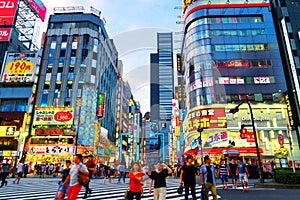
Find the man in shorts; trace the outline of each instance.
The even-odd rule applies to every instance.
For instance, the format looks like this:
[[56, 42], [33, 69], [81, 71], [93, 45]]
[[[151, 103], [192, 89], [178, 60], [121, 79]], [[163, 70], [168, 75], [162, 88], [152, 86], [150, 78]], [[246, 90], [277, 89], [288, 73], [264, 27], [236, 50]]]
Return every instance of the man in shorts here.
[[69, 174], [70, 170], [71, 161], [69, 160], [67, 160], [66, 163], [66, 167], [67, 168], [63, 169], [62, 174], [62, 178], [59, 184], [60, 184], [58, 190], [56, 198], [56, 200], [60, 200], [64, 199], [64, 196], [65, 198], [68, 190], [69, 184], [70, 183], [67, 183], [65, 188], [62, 187], [65, 181]]
[[240, 157], [238, 160], [238, 162], [236, 172], [236, 176], [240, 175], [239, 176], [239, 179], [242, 184], [242, 191], [244, 192], [248, 192], [248, 181], [249, 173], [247, 167], [245, 163], [243, 163], [243, 159]]

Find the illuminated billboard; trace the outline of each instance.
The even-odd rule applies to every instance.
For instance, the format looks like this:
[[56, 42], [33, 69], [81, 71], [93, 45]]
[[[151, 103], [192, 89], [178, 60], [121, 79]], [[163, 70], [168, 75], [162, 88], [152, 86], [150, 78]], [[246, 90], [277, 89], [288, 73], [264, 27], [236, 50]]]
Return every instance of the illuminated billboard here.
[[34, 76], [36, 72], [36, 65], [38, 60], [36, 56], [38, 55], [35, 53], [7, 53], [5, 62], [4, 62], [2, 75], [1, 76], [1, 81], [4, 82], [33, 82], [34, 80]]
[[39, 17], [44, 23], [45, 19], [46, 13], [46, 8], [44, 4], [43, 4], [41, 0], [26, 0], [27, 3]]
[[35, 111], [33, 123], [34, 127], [36, 125], [72, 125], [73, 121], [73, 109], [71, 108], [55, 108], [39, 107], [35, 109]]
[[97, 114], [98, 118], [102, 119], [104, 116], [105, 99], [105, 93], [100, 93], [98, 98], [97, 107]]
[[9, 41], [10, 38], [11, 28], [0, 28], [0, 42], [4, 42]]
[[0, 26], [10, 26], [14, 24], [14, 20], [16, 11], [17, 10], [18, 0], [0, 0]]

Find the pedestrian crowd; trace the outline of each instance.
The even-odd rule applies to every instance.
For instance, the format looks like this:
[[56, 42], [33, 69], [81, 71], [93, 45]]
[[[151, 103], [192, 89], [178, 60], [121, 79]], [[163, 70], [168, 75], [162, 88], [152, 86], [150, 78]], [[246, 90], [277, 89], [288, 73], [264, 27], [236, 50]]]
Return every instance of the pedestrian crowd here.
[[[177, 165], [173, 167], [159, 161], [153, 165], [147, 165], [142, 166], [139, 162], [134, 163], [130, 166], [127, 166], [123, 163], [119, 163], [116, 167], [113, 165], [106, 165], [98, 161], [94, 160], [93, 156], [89, 155], [85, 163], [81, 154], [76, 154], [72, 160], [67, 160], [62, 163], [54, 164], [34, 164], [33, 175], [43, 178], [52, 176], [55, 177], [60, 175], [61, 179], [58, 183], [57, 191], [55, 195], [55, 199], [60, 200], [65, 199], [72, 200], [76, 200], [81, 188], [85, 187], [84, 199], [92, 195], [92, 188], [90, 188], [90, 181], [94, 178], [103, 177], [103, 184], [106, 184], [106, 182], [113, 183], [112, 177], [116, 178], [116, 184], [127, 184], [125, 179], [129, 177], [128, 188], [124, 193], [125, 199], [131, 200], [135, 199], [140, 200], [144, 195], [144, 189], [147, 179], [149, 179], [149, 185], [148, 192], [153, 195], [153, 200], [162, 200], [166, 199], [167, 185], [166, 177], [170, 176], [179, 178], [179, 183], [178, 194], [184, 193], [185, 200], [189, 199], [190, 193], [193, 200], [196, 200], [196, 182], [198, 176], [202, 186], [201, 193], [201, 199], [209, 199], [208, 194], [211, 192], [213, 199], [217, 200], [216, 178], [219, 177], [222, 183], [222, 189], [228, 190], [228, 184], [230, 177], [232, 180], [232, 188], [237, 190], [238, 180], [241, 182], [242, 192], [248, 192], [248, 181], [249, 173], [247, 167], [242, 158], [238, 158], [238, 162], [233, 158], [228, 165], [225, 159], [222, 159], [218, 166], [213, 165], [209, 156], [205, 156], [202, 165], [197, 165], [192, 155], [187, 156], [183, 165]], [[28, 164], [25, 164], [21, 159], [16, 166], [16, 173], [17, 177], [14, 179], [13, 184], [20, 184], [21, 177], [25, 178], [30, 170]], [[1, 187], [8, 184], [7, 178], [11, 170], [12, 164], [6, 159], [0, 163]]]

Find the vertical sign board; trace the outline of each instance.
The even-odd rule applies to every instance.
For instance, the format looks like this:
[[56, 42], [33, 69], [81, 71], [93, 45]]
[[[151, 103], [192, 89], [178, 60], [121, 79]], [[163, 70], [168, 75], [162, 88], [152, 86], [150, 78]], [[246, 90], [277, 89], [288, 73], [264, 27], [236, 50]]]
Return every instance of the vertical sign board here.
[[104, 117], [104, 113], [105, 99], [105, 93], [100, 93], [98, 98], [97, 109], [97, 114], [98, 118], [102, 119]]
[[137, 128], [138, 124], [138, 110], [134, 110], [134, 135], [133, 133], [134, 139], [133, 137], [134, 141], [133, 140], [134, 144], [134, 148], [133, 152], [136, 152], [137, 150], [137, 133], [138, 129], [137, 131], [138, 126]]
[[45, 20], [47, 8], [46, 7], [41, 0], [26, 0], [27, 3], [32, 9], [39, 17], [44, 23]]
[[0, 26], [12, 26], [14, 23], [15, 16], [18, 4], [18, 0], [0, 0]]

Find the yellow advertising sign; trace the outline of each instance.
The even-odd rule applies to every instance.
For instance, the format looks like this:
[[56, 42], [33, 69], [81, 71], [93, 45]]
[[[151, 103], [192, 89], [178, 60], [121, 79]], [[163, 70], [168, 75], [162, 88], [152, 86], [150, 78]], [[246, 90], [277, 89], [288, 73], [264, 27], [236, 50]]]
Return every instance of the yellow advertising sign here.
[[16, 132], [16, 126], [0, 126], [0, 136], [3, 137], [8, 137], [12, 136], [13, 137], [14, 135], [15, 130]]
[[6, 66], [6, 71], [11, 74], [26, 74], [30, 72], [34, 69], [34, 66], [32, 62], [25, 60], [14, 60], [16, 61], [9, 62]]

